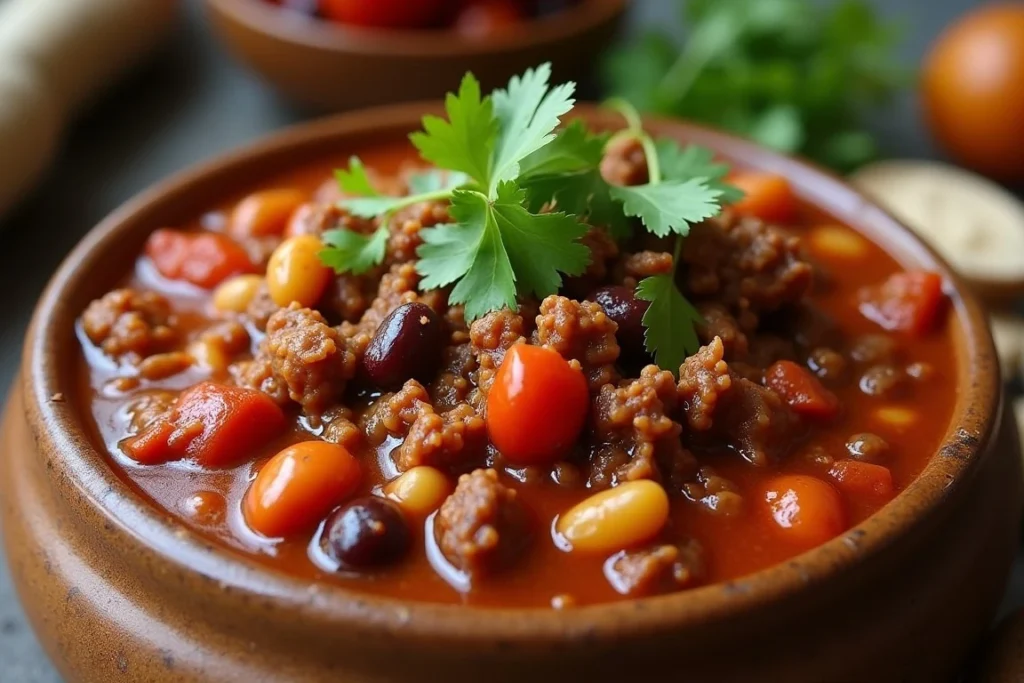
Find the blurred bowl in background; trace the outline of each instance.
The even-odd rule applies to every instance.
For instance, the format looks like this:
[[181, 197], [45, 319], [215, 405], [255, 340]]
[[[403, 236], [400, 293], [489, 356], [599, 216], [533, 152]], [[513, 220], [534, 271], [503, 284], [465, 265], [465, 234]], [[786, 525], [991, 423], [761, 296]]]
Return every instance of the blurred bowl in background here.
[[552, 61], [554, 81], [585, 81], [599, 52], [609, 44], [624, 16], [628, 0], [585, 0], [557, 12], [528, 20], [485, 38], [468, 37], [450, 29], [381, 29], [344, 25], [289, 12], [262, 0], [205, 0], [214, 30], [232, 54], [252, 68], [286, 96], [315, 110], [334, 111], [392, 102], [438, 98], [460, 81], [465, 72], [471, 70], [481, 82], [484, 91], [504, 86], [510, 77], [543, 62]]

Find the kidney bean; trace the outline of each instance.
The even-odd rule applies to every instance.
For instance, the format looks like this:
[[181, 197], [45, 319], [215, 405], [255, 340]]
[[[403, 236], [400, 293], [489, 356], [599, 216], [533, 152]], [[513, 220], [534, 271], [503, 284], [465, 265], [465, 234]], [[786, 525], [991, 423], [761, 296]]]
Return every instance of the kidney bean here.
[[446, 336], [440, 319], [432, 309], [420, 302], [411, 302], [398, 307], [381, 322], [364, 355], [363, 366], [368, 377], [381, 388], [397, 388], [410, 378], [426, 381], [430, 380], [439, 367]]
[[646, 355], [644, 340], [645, 331], [641, 321], [649, 306], [649, 302], [636, 298], [633, 290], [624, 286], [609, 286], [597, 290], [591, 298], [603, 308], [607, 316], [617, 323], [618, 327], [616, 337], [625, 355], [642, 358]]
[[344, 567], [358, 569], [386, 565], [400, 558], [407, 550], [410, 544], [410, 534], [404, 517], [399, 507], [393, 502], [372, 496], [355, 499], [328, 516], [320, 542], [324, 552]]

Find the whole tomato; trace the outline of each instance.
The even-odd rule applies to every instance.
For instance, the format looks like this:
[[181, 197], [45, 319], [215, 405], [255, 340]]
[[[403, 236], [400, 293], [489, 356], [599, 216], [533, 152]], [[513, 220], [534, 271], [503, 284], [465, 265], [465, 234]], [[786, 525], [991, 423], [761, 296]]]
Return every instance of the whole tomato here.
[[933, 46], [924, 66], [922, 85], [922, 97], [928, 122], [933, 134], [942, 147], [959, 162], [992, 177], [1003, 180], [1024, 179], [1024, 3], [1004, 3], [985, 6], [965, 16], [946, 31]]
[[421, 28], [435, 25], [451, 6], [455, 0], [320, 0], [321, 12], [326, 18], [338, 22], [360, 26], [390, 28]]

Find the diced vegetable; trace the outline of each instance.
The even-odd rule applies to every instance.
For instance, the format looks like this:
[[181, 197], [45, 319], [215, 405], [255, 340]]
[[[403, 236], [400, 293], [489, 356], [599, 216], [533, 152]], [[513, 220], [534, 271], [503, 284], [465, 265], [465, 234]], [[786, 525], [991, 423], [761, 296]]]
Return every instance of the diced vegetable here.
[[783, 360], [775, 363], [765, 372], [765, 384], [780, 395], [795, 412], [811, 417], [827, 420], [836, 417], [840, 410], [840, 404], [836, 396], [822, 385], [818, 379], [805, 368], [791, 361]]
[[183, 459], [191, 459], [206, 467], [227, 467], [251, 456], [253, 451], [285, 429], [285, 417], [280, 408], [265, 394], [259, 391], [202, 381], [181, 394], [168, 414], [140, 433], [123, 441], [121, 447], [125, 454], [141, 464], [152, 465]]
[[246, 522], [255, 531], [267, 537], [285, 537], [313, 527], [333, 509], [353, 494], [361, 479], [361, 468], [358, 462], [345, 447], [333, 443], [315, 440], [298, 443], [286, 448], [270, 459], [260, 471], [245, 497], [243, 509]]
[[891, 472], [887, 467], [858, 460], [841, 460], [834, 463], [829, 470], [829, 475], [840, 490], [849, 495], [873, 499], [889, 499], [895, 494]]
[[311, 307], [317, 302], [330, 281], [331, 271], [320, 261], [319, 253], [324, 247], [317, 237], [310, 235], [300, 235], [285, 239], [271, 255], [267, 268], [266, 278], [270, 296], [277, 305], [285, 307], [294, 301], [305, 307]]
[[923, 335], [936, 328], [944, 299], [941, 276], [934, 272], [920, 271], [908, 271], [894, 274], [879, 286], [864, 288], [860, 294], [860, 310], [863, 315], [887, 330]]
[[238, 203], [232, 213], [230, 227], [231, 234], [237, 238], [257, 237], [279, 235], [283, 233], [292, 215], [303, 203], [306, 197], [302, 192], [293, 189], [283, 188], [261, 191], [249, 195]]
[[246, 251], [228, 236], [216, 233], [205, 232], [191, 233], [168, 229], [161, 229], [154, 232], [146, 243], [145, 252], [159, 273], [168, 279], [185, 281], [206, 289], [211, 289], [232, 275], [254, 272], [255, 268]]
[[828, 483], [812, 476], [800, 475], [781, 475], [770, 481], [764, 491], [762, 499], [781, 536], [800, 548], [809, 548], [824, 543], [841, 533], [846, 527], [846, 515], [838, 492]]
[[488, 395], [487, 408], [487, 426], [491, 440], [510, 462], [527, 465], [552, 462], [564, 456], [582, 430], [589, 408], [589, 398], [586, 380], [579, 369], [575, 369], [556, 352], [543, 347], [517, 344], [508, 351]]
[[738, 188], [744, 193], [744, 197], [732, 205], [733, 210], [740, 214], [759, 218], [767, 222], [784, 224], [790, 222], [794, 219], [797, 206], [797, 200], [788, 181], [780, 175], [757, 172], [739, 172], [727, 178], [728, 183]]

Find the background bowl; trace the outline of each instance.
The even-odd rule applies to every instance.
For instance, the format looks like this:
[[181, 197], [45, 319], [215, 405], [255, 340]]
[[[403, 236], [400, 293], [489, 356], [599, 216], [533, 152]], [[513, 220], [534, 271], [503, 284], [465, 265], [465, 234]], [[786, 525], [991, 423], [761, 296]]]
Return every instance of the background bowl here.
[[546, 61], [553, 62], [553, 82], [583, 81], [591, 70], [596, 56], [610, 43], [624, 15], [628, 0], [583, 0], [569, 8], [528, 21], [485, 39], [470, 39], [451, 30], [435, 29], [411, 30], [369, 29], [294, 15], [261, 0], [205, 0], [215, 30], [230, 51], [290, 98], [318, 110], [340, 110], [391, 102], [440, 98], [470, 70], [480, 79], [484, 92], [505, 85], [510, 77]]
[[[1017, 440], [1012, 421], [999, 421], [1001, 394], [996, 363], [984, 313], [948, 267], [911, 232], [834, 176], [722, 133], [674, 121], [648, 120], [651, 133], [706, 145], [732, 163], [785, 175], [798, 193], [881, 245], [906, 266], [938, 271], [950, 285], [949, 329], [956, 350], [944, 369], [960, 391], [942, 446], [918, 478], [878, 513], [832, 541], [779, 565], [735, 580], [664, 596], [570, 609], [491, 609], [398, 601], [297, 579], [207, 541], [152, 506], [112, 471], [86, 426], [90, 410], [78, 398], [76, 320], [89, 301], [120, 281], [152, 229], [181, 222], [289, 167], [328, 157], [340, 160], [365, 145], [401, 140], [439, 105], [411, 104], [345, 115], [288, 130], [171, 179], [137, 197], [104, 221], [66, 259], [40, 300], [25, 347], [22, 370], [0, 434], [0, 493], [4, 538], [16, 587], [39, 638], [68, 681], [255, 681], [394, 683], [474, 683], [661, 680], [667, 670], [689, 680], [784, 682], [948, 680], [993, 618], [1016, 547], [1022, 485]], [[616, 117], [582, 106], [578, 112], [599, 127], [620, 124]]]

